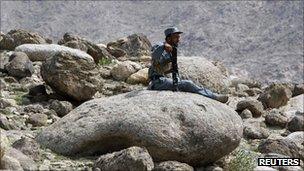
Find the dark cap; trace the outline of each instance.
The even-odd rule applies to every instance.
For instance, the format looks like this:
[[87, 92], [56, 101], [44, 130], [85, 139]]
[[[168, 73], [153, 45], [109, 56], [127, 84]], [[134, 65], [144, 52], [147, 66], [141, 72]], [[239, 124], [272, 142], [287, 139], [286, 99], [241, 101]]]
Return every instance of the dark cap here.
[[164, 31], [166, 37], [172, 34], [176, 33], [180, 34], [184, 32], [179, 31], [176, 27], [170, 27], [168, 28]]

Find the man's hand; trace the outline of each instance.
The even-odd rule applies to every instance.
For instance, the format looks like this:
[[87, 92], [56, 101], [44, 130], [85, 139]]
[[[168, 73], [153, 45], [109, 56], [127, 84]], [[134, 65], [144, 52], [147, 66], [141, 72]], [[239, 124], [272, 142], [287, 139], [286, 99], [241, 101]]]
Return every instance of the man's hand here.
[[173, 49], [173, 48], [170, 44], [166, 43], [164, 45], [164, 49], [169, 53], [171, 53]]

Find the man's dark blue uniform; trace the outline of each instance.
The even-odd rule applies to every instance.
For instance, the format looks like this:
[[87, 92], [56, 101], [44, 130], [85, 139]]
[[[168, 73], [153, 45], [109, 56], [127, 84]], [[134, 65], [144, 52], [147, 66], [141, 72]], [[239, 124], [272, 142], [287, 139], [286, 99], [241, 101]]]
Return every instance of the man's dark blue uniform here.
[[[150, 83], [148, 89], [153, 90], [174, 90], [173, 80], [164, 76], [167, 74], [173, 72], [171, 67], [172, 61], [172, 49], [170, 52], [170, 46], [177, 47], [179, 40], [179, 34], [183, 33], [181, 32], [175, 27], [171, 27], [165, 30], [166, 42], [156, 44], [152, 48], [152, 63], [149, 69], [148, 76], [149, 74]], [[177, 87], [179, 91], [190, 92], [199, 94], [225, 103], [228, 99], [228, 96], [220, 95], [214, 93], [208, 89], [203, 87], [198, 86], [189, 80], [180, 80], [177, 72], [177, 76], [178, 82]], [[173, 34], [175, 36], [175, 40], [170, 40], [170, 38]]]

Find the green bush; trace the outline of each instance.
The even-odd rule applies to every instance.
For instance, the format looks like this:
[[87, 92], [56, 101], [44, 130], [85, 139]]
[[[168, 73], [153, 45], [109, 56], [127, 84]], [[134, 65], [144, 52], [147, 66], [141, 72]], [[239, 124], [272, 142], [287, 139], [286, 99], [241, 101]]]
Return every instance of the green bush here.
[[20, 93], [18, 92], [15, 97], [14, 100], [16, 101], [17, 105], [23, 105], [26, 100], [27, 100], [25, 96], [27, 93], [21, 93], [23, 92]]
[[252, 152], [242, 149], [240, 149], [237, 153], [234, 159], [231, 160], [228, 166], [229, 170], [230, 171], [252, 171], [257, 165], [256, 161], [257, 156]]
[[98, 65], [102, 65], [102, 66], [111, 64], [113, 61], [110, 59], [106, 58], [102, 58], [98, 61]]

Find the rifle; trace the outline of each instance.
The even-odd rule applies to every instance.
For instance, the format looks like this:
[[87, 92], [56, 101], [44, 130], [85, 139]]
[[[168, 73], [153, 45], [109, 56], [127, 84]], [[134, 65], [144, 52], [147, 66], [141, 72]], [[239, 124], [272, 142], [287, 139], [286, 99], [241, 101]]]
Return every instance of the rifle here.
[[173, 87], [173, 91], [178, 91], [178, 72], [177, 57], [177, 49], [174, 45], [173, 48], [173, 49], [171, 53], [172, 57], [172, 71]]

